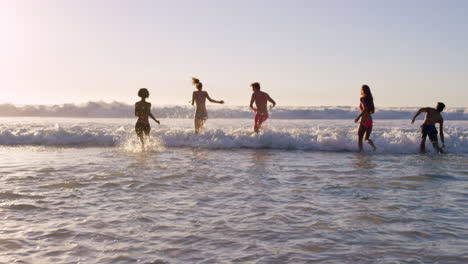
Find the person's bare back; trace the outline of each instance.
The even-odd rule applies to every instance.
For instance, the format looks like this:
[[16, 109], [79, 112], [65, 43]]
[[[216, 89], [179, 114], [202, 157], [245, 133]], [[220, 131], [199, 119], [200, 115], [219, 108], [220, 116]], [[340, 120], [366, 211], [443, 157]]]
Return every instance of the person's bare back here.
[[206, 107], [206, 100], [208, 97], [208, 93], [205, 91], [194, 91], [193, 94], [193, 98], [196, 104], [197, 109], [205, 109]]
[[149, 116], [151, 107], [151, 103], [144, 101], [139, 101], [135, 103], [135, 116], [139, 117], [138, 118], [137, 122], [142, 123], [148, 124], [149, 122]]
[[252, 93], [251, 103], [253, 103], [254, 102], [257, 108], [257, 110], [256, 110], [258, 114], [268, 114], [268, 109], [267, 105], [268, 101], [273, 102], [271, 103], [275, 104], [273, 100], [267, 93], [260, 91], [254, 91], [253, 95]]
[[[267, 93], [260, 91], [260, 83], [256, 82], [251, 84], [251, 85], [253, 92], [250, 103], [250, 108], [256, 112], [256, 114], [254, 120], [254, 131], [255, 133], [259, 133], [261, 127], [263, 122], [265, 122], [268, 118], [269, 117], [268, 113], [268, 109], [267, 105], [268, 101], [272, 103], [271, 108], [273, 108], [276, 104], [276, 103]], [[255, 102], [257, 108], [256, 109], [252, 106]]]
[[202, 90], [203, 85], [198, 78], [192, 78], [192, 84], [196, 86], [197, 90], [193, 92], [191, 104], [193, 105], [196, 104], [196, 109], [194, 121], [195, 129], [195, 133], [198, 134], [200, 130], [204, 126], [204, 122], [208, 119], [208, 115], [206, 107], [206, 100], [207, 100], [213, 103], [224, 104], [223, 100], [218, 101], [213, 99], [209, 96], [208, 92]]
[[151, 103], [145, 101], [149, 96], [149, 91], [145, 88], [141, 88], [138, 92], [138, 96], [141, 97], [141, 100], [135, 103], [135, 115], [138, 119], [135, 125], [135, 131], [141, 142], [143, 150], [145, 147], [145, 143], [144, 136], [149, 137], [151, 129], [149, 122], [149, 118], [153, 119], [157, 124], [161, 123], [155, 118], [151, 112]]
[[440, 113], [440, 112], [433, 108], [427, 107], [428, 108], [423, 108], [421, 112], [425, 112], [425, 118], [423, 124], [428, 125], [434, 125], [438, 123], [443, 123], [443, 119]]

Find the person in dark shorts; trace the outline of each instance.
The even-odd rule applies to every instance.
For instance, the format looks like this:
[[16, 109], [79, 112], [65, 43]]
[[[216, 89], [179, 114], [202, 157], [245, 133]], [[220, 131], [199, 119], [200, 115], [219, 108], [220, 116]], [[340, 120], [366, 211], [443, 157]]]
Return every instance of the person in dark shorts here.
[[138, 91], [138, 95], [142, 99], [135, 104], [135, 114], [138, 118], [135, 127], [135, 131], [141, 142], [143, 150], [145, 148], [145, 144], [144, 137], [149, 137], [151, 128], [149, 122], [149, 117], [153, 119], [156, 123], [160, 124], [160, 122], [152, 115], [151, 110], [151, 103], [145, 101], [149, 96], [149, 92], [146, 88], [142, 88]]
[[[423, 112], [426, 113], [424, 121], [421, 127], [421, 137], [420, 152], [423, 153], [426, 151], [425, 146], [425, 141], [428, 136], [430, 141], [431, 141], [434, 148], [438, 153], [444, 153], [443, 149], [445, 146], [443, 128], [443, 119], [441, 113], [445, 107], [444, 103], [439, 102], [435, 108], [428, 107], [419, 109], [413, 118], [411, 123], [413, 124], [417, 116]], [[438, 142], [438, 135], [437, 137], [438, 132], [435, 126], [438, 122], [440, 126], [440, 136], [442, 144], [442, 147], [439, 147]]]

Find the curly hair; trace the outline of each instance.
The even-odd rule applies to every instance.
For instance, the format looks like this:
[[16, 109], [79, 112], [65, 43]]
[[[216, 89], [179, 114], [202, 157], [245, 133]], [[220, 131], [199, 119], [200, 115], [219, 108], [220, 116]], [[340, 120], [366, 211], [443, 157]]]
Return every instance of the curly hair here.
[[144, 98], [148, 98], [149, 96], [149, 91], [145, 88], [141, 88], [140, 90], [139, 88], [138, 95], [139, 97]]

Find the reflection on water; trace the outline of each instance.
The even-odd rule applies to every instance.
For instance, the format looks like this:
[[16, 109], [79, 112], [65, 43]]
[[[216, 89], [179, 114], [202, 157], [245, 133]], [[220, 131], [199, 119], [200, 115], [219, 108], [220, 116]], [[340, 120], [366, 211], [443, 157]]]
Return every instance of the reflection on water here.
[[192, 148], [191, 151], [191, 156], [192, 154], [194, 164], [197, 164], [201, 162], [204, 162], [208, 160], [208, 154], [210, 150], [197, 148]]
[[468, 202], [467, 155], [436, 156], [306, 152], [262, 149], [244, 150], [218, 150], [173, 148], [160, 152], [135, 153], [120, 149], [87, 149], [35, 150], [12, 148], [0, 150], [0, 218], [3, 224], [0, 233], [0, 263], [263, 263], [467, 263], [466, 253]]
[[251, 152], [251, 163], [253, 167], [265, 168], [264, 167], [269, 155], [271, 155], [271, 151], [266, 149], [256, 149]]
[[365, 172], [368, 173], [373, 172], [371, 171], [377, 167], [377, 166], [373, 159], [375, 159], [375, 155], [364, 153], [356, 153], [358, 154], [354, 155], [354, 161], [353, 165], [355, 169], [367, 171]]

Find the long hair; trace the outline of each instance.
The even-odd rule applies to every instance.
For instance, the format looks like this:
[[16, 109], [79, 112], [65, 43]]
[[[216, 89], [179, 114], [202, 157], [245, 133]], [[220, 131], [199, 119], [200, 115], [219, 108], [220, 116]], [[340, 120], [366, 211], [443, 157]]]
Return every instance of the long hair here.
[[372, 94], [368, 85], [362, 85], [361, 89], [363, 94], [364, 94], [363, 99], [363, 101], [366, 107], [369, 108], [371, 113], [374, 113], [375, 111], [374, 101], [373, 98]]
[[195, 85], [198, 90], [202, 89], [203, 85], [200, 81], [199, 79], [192, 77], [192, 84]]

